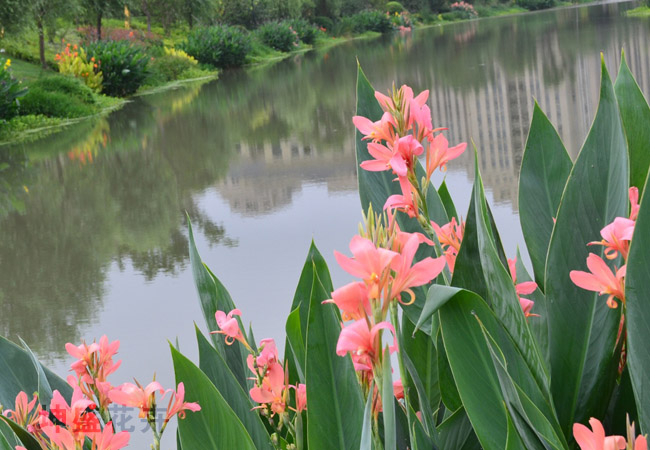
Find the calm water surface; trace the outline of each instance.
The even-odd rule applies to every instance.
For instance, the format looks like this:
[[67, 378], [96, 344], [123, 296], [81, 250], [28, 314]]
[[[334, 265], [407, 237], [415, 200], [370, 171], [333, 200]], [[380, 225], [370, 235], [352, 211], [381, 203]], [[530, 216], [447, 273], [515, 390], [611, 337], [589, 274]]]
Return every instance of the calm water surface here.
[[[573, 157], [577, 154], [595, 113], [600, 76], [600, 51], [615, 77], [622, 47], [644, 93], [650, 93], [650, 21], [623, 17], [631, 2], [566, 9], [436, 27], [364, 41], [353, 41], [332, 48], [299, 55], [270, 66], [223, 74], [218, 81], [138, 98], [108, 117], [89, 121], [32, 144], [0, 148], [0, 262], [0, 334], [14, 339], [20, 336], [53, 368], [64, 375], [70, 362], [63, 344], [107, 335], [121, 340], [123, 365], [113, 382], [130, 381], [132, 375], [147, 383], [155, 371], [163, 385], [173, 384], [173, 370], [166, 340], [179, 339], [181, 350], [196, 359], [193, 321], [205, 328], [189, 268], [185, 211], [191, 216], [202, 258], [223, 281], [258, 337], [280, 337], [310, 240], [314, 239], [330, 264], [335, 286], [349, 279], [335, 264], [332, 249], [345, 251], [361, 217], [355, 175], [353, 115], [355, 107], [356, 57], [376, 89], [385, 91], [394, 81], [429, 90], [435, 126], [448, 126], [450, 142], [475, 140], [484, 182], [509, 255], [524, 241], [519, 230], [516, 198], [519, 167], [535, 98], [557, 127]], [[473, 170], [470, 153], [450, 165], [446, 178], [461, 212], [467, 208]]]

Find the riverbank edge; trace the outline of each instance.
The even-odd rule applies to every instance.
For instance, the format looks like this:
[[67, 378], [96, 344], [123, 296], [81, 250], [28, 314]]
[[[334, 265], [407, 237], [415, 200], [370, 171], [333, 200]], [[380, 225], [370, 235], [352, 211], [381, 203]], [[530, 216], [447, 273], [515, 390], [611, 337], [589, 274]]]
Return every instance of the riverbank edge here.
[[[96, 117], [105, 116], [120, 109], [134, 98], [150, 95], [182, 87], [187, 84], [202, 81], [208, 82], [218, 79], [220, 70], [215, 69], [214, 73], [205, 76], [183, 80], [174, 80], [158, 86], [153, 86], [140, 91], [128, 98], [113, 98], [116, 102], [103, 108], [97, 113], [87, 116], [70, 119], [59, 119], [59, 122], [44, 126], [38, 125], [33, 128], [29, 128], [18, 131], [8, 139], [0, 141], [0, 147], [27, 142], [32, 138], [36, 139], [59, 132], [68, 127]], [[252, 62], [246, 64], [243, 69], [255, 69], [278, 62], [295, 55], [317, 50], [322, 50], [355, 40], [366, 40], [375, 39], [383, 35], [378, 32], [368, 31], [361, 34], [319, 40], [314, 45], [305, 45], [290, 52], [275, 53], [258, 57]], [[504, 10], [502, 14], [497, 7], [493, 9], [498, 12], [494, 16], [481, 17], [469, 19], [447, 20], [438, 15], [439, 19], [436, 23], [415, 25], [414, 30], [424, 29], [483, 19], [490, 19], [534, 13], [540, 11], [520, 11]], [[566, 2], [544, 11], [573, 7], [596, 2], [598, 0], [588, 0], [578, 5]], [[36, 137], [37, 133], [44, 133]]]

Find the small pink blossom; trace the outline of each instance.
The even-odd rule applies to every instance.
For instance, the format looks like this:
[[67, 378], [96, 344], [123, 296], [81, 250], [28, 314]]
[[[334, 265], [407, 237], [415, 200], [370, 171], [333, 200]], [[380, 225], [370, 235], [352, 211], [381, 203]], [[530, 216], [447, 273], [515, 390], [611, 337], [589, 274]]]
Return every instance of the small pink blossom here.
[[403, 194], [395, 194], [390, 196], [386, 201], [383, 208], [384, 210], [395, 209], [406, 213], [409, 217], [413, 218], [417, 217], [419, 213], [417, 192], [415, 191], [406, 177], [397, 177]]
[[601, 295], [608, 294], [607, 305], [611, 308], [617, 308], [618, 305], [614, 299], [615, 298], [625, 303], [624, 289], [624, 279], [626, 271], [626, 266], [624, 265], [616, 271], [616, 276], [603, 260], [604, 259], [592, 253], [587, 257], [587, 265], [590, 271], [588, 272], [574, 270], [570, 272], [570, 277], [574, 284], [584, 289], [597, 292]]
[[[381, 350], [380, 331], [383, 329], [389, 329], [395, 336], [395, 331], [392, 325], [388, 322], [381, 322], [369, 328], [368, 323], [365, 319], [360, 319], [343, 328], [339, 337], [336, 350], [337, 355], [343, 356], [349, 352], [351, 354], [355, 370], [360, 371], [372, 371], [374, 366], [379, 360], [381, 356]], [[390, 348], [391, 353], [397, 350], [395, 341]]]
[[395, 396], [397, 400], [404, 399], [404, 389], [403, 384], [401, 379], [400, 379], [393, 382], [393, 388], [394, 396]]
[[614, 221], [603, 228], [600, 232], [603, 240], [591, 242], [587, 245], [603, 245], [605, 249], [604, 253], [606, 258], [611, 260], [617, 257], [619, 252], [625, 260], [627, 259], [630, 242], [634, 233], [635, 221], [627, 218], [617, 217]]
[[390, 250], [381, 248], [377, 248], [373, 242], [360, 236], [354, 236], [350, 243], [350, 249], [353, 255], [353, 258], [348, 257], [336, 251], [334, 252], [336, 260], [345, 271], [352, 275], [363, 279], [368, 289], [370, 298], [379, 298], [379, 294], [388, 280], [390, 270], [390, 266], [393, 260], [398, 254]]
[[450, 222], [442, 227], [431, 221], [432, 226], [442, 247], [445, 252], [445, 256], [450, 272], [454, 273], [455, 261], [462, 242], [465, 224], [465, 222], [457, 223], [456, 218], [452, 218]]
[[261, 385], [253, 387], [249, 392], [252, 399], [256, 402], [262, 404], [270, 404], [273, 413], [281, 414], [285, 412], [288, 392], [286, 386], [285, 374], [281, 364], [272, 364], [267, 371], [266, 375], [263, 379]]
[[339, 288], [332, 292], [332, 298], [322, 303], [334, 303], [342, 312], [342, 318], [344, 321], [357, 320], [363, 317], [371, 315], [371, 306], [369, 300], [369, 293], [366, 284], [362, 282], [353, 282]]
[[97, 433], [92, 441], [91, 450], [118, 450], [127, 446], [130, 438], [129, 432], [123, 431], [116, 433], [114, 431], [112, 422], [108, 422], [101, 433]]
[[209, 333], [214, 334], [222, 334], [226, 335], [225, 344], [231, 345], [236, 339], [243, 343], [247, 343], [240, 329], [238, 320], [233, 316], [241, 316], [241, 311], [238, 309], [234, 309], [227, 314], [222, 311], [216, 311], [215, 318], [220, 330], [212, 331]]
[[290, 386], [295, 389], [296, 406], [295, 410], [299, 415], [302, 411], [307, 409], [307, 393], [305, 384], [299, 384], [296, 386]]
[[184, 402], [185, 396], [184, 382], [179, 382], [176, 392], [173, 392], [168, 405], [164, 422], [167, 423], [174, 415], [178, 415], [179, 419], [185, 419], [185, 410], [189, 410], [194, 412], [202, 410], [197, 402]]
[[141, 386], [130, 383], [125, 383], [109, 392], [108, 397], [115, 403], [122, 405], [140, 409], [139, 418], [146, 418], [156, 401], [155, 396], [157, 391], [164, 397], [166, 392], [158, 382], [154, 381], [147, 385], [144, 389]]
[[375, 122], [361, 116], [353, 116], [353, 122], [355, 126], [364, 136], [363, 140], [372, 140], [373, 142], [386, 141], [392, 142], [395, 137], [394, 127], [396, 126], [394, 119], [390, 113], [386, 112], [379, 121]]
[[624, 436], [605, 436], [605, 431], [600, 421], [595, 418], [591, 418], [589, 422], [591, 426], [592, 430], [584, 425], [577, 423], [573, 425], [573, 435], [581, 450], [622, 450], [626, 448], [626, 442]]
[[635, 221], [637, 219], [640, 206], [638, 202], [639, 196], [638, 188], [633, 186], [629, 188], [630, 211], [630, 215], [629, 219]]
[[538, 287], [536, 283], [531, 281], [527, 282], [517, 283], [516, 264], [517, 258], [512, 259], [508, 259], [509, 270], [515, 286], [516, 293], [519, 299], [520, 304], [524, 313], [525, 317], [539, 316], [531, 313], [532, 308], [534, 305], [534, 301], [522, 297], [519, 295], [527, 295], [533, 293]]
[[442, 133], [440, 133], [434, 137], [430, 138], [430, 145], [426, 155], [426, 169], [427, 179], [430, 179], [434, 171], [439, 168], [441, 170], [446, 170], [446, 165], [449, 161], [458, 157], [465, 151], [467, 144], [463, 143], [457, 145], [451, 148], [448, 147], [448, 141]]

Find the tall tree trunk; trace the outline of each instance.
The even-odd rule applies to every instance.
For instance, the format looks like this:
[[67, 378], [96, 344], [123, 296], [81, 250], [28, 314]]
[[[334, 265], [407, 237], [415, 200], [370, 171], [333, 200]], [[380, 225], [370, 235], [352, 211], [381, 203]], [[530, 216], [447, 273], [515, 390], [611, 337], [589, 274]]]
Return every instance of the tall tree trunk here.
[[96, 22], [97, 40], [100, 41], [102, 37], [101, 34], [102, 18], [103, 14], [103, 10], [100, 9], [97, 14], [97, 24]]
[[190, 31], [193, 27], [193, 6], [192, 1], [194, 0], [186, 0], [187, 18]]
[[45, 70], [47, 67], [45, 57], [44, 39], [44, 35], [43, 18], [42, 11], [39, 10], [36, 22], [37, 27], [38, 31], [39, 43], [39, 53], [41, 65]]
[[142, 5], [142, 9], [145, 14], [147, 22], [147, 31], [151, 33], [151, 14], [148, 1], [146, 0], [142, 0], [141, 7]]

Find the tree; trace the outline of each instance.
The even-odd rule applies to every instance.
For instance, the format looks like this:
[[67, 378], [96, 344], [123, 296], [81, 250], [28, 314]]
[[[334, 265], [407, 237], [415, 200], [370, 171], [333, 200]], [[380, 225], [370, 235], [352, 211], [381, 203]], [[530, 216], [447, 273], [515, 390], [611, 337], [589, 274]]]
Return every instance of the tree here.
[[102, 20], [105, 15], [113, 13], [116, 14], [122, 12], [124, 7], [124, 0], [81, 0], [82, 4], [86, 11], [86, 13], [90, 19], [95, 21], [96, 31], [96, 36], [97, 40], [101, 40], [102, 34], [101, 35], [102, 27]]
[[25, 14], [25, 5], [23, 0], [2, 0], [0, 3], [0, 32], [11, 32], [20, 29], [28, 22], [29, 14]]
[[23, 14], [32, 17], [38, 33], [39, 41], [39, 57], [42, 68], [47, 68], [45, 56], [45, 30], [46, 26], [53, 27], [56, 18], [68, 15], [74, 15], [78, 8], [77, 2], [73, 0], [29, 0], [22, 5], [28, 8], [28, 12], [23, 10]]

